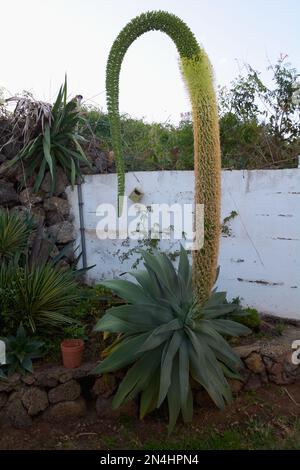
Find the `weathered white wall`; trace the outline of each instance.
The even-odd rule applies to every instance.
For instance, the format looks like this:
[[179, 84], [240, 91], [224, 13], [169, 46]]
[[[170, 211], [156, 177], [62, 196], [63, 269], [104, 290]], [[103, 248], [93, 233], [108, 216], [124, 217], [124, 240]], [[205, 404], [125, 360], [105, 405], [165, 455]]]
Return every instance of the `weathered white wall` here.
[[[300, 169], [288, 169], [286, 170], [222, 171], [222, 220], [235, 210], [239, 215], [228, 223], [231, 232], [230, 236], [222, 236], [219, 260], [221, 270], [217, 288], [228, 291], [228, 298], [241, 297], [244, 305], [252, 306], [263, 312], [290, 318], [300, 318]], [[87, 259], [89, 265], [98, 264], [95, 268], [88, 272], [88, 282], [95, 282], [101, 279], [115, 277], [131, 269], [139, 257], [136, 253], [137, 242], [120, 240], [98, 240], [95, 229], [99, 219], [96, 215], [96, 207], [101, 203], [116, 203], [116, 175], [106, 175], [86, 176], [83, 188], [84, 211], [87, 245]], [[161, 172], [135, 172], [126, 175], [126, 192], [127, 196], [136, 187], [141, 187], [145, 195], [141, 202], [147, 205], [154, 203], [193, 203], [194, 175], [192, 171], [163, 171]], [[77, 191], [68, 190], [68, 195], [74, 216], [77, 244], [80, 245], [79, 221]], [[178, 242], [164, 241], [159, 245], [163, 249], [175, 253], [178, 248]]]

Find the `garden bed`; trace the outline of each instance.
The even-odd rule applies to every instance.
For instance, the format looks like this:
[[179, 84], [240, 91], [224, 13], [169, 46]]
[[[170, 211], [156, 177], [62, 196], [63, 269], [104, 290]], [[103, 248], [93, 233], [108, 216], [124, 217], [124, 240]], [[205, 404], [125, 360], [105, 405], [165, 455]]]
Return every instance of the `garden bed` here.
[[[118, 410], [112, 410], [111, 406], [112, 396], [124, 374], [123, 372], [96, 377], [92, 373], [98, 359], [93, 359], [76, 369], [66, 369], [60, 365], [49, 365], [41, 364], [36, 367], [34, 373], [29, 375], [14, 374], [7, 380], [0, 381], [0, 423], [7, 423], [17, 428], [26, 428], [32, 426], [34, 421], [45, 420], [49, 422], [59, 422], [71, 418], [83, 418], [92, 409], [100, 419], [116, 419], [121, 416], [138, 417], [138, 405], [135, 401], [131, 401]], [[267, 338], [255, 339], [251, 342], [234, 347], [246, 367], [241, 371], [245, 381], [232, 380], [231, 385], [234, 393], [238, 394], [244, 391], [254, 391], [266, 384], [286, 385], [295, 383], [300, 380], [300, 367], [292, 363], [291, 358], [292, 352], [291, 345], [294, 340], [300, 339], [300, 327], [286, 326], [281, 335]], [[208, 397], [206, 393], [200, 386], [196, 385], [194, 390], [196, 407], [207, 403]]]
[[37, 419], [30, 428], [16, 429], [8, 425], [0, 425], [0, 450], [30, 450], [96, 450], [141, 449], [145, 451], [152, 450], [177, 450], [266, 449], [300, 449], [300, 388], [298, 384], [283, 386], [267, 385], [255, 391], [243, 393], [236, 397], [234, 403], [221, 412], [209, 401], [195, 409], [193, 424], [187, 425], [178, 424], [171, 437], [167, 438], [167, 416], [157, 412], [141, 421], [134, 417], [122, 416], [113, 419], [98, 416], [91, 408], [84, 417], [66, 419], [54, 424], [44, 419]]

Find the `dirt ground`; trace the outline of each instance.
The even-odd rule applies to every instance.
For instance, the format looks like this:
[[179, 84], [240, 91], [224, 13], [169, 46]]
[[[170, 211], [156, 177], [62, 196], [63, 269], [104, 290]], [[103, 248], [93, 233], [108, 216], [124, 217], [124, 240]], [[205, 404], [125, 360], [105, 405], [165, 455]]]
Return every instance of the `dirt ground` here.
[[205, 403], [203, 407], [195, 409], [193, 424], [185, 425], [179, 423], [171, 436], [167, 438], [167, 417], [162, 411], [154, 413], [143, 421], [134, 418], [124, 417], [117, 420], [100, 419], [92, 409], [85, 418], [67, 421], [54, 425], [38, 418], [31, 428], [19, 430], [0, 425], [0, 450], [25, 449], [51, 449], [55, 450], [78, 449], [108, 450], [125, 449], [166, 449], [175, 450], [210, 449], [300, 449], [300, 383], [287, 386], [266, 386], [254, 392], [245, 392], [235, 399], [234, 403], [221, 413], [211, 402]]

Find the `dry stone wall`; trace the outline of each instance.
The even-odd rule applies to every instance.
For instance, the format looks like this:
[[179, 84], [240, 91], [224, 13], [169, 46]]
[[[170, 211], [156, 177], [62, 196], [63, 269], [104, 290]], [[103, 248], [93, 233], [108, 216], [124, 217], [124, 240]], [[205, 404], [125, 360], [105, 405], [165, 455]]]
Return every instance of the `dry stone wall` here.
[[[66, 369], [62, 366], [37, 367], [33, 374], [27, 375], [14, 374], [8, 380], [0, 380], [0, 425], [8, 422], [17, 428], [30, 427], [35, 419], [44, 419], [50, 421], [59, 421], [68, 418], [79, 418], [85, 415], [88, 409], [92, 409], [102, 418], [114, 419], [122, 415], [138, 417], [138, 403], [132, 400], [116, 411], [111, 409], [112, 397], [124, 375], [123, 371], [113, 374], [96, 377], [91, 373], [96, 364], [95, 362], [89, 362], [76, 369]], [[234, 394], [257, 389], [265, 384], [270, 383], [282, 386], [300, 381], [300, 366], [293, 364], [291, 359], [292, 355], [291, 344], [296, 339], [300, 339], [300, 328], [290, 326], [286, 328], [283, 335], [274, 339], [265, 339], [249, 344], [236, 347], [235, 351], [240, 355], [245, 367], [241, 371], [244, 381], [231, 380], [230, 383]], [[195, 406], [202, 406], [206, 403], [208, 398], [206, 392], [198, 385], [194, 383]]]

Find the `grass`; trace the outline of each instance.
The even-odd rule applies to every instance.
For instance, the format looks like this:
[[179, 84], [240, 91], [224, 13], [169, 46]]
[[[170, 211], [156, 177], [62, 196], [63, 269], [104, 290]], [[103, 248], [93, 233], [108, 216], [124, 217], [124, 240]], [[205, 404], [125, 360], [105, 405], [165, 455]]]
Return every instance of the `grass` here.
[[255, 419], [250, 419], [246, 426], [238, 427], [232, 425], [232, 429], [223, 430], [213, 429], [194, 435], [179, 436], [161, 441], [159, 440], [149, 440], [140, 447], [133, 446], [136, 449], [141, 448], [145, 450], [278, 450], [300, 450], [300, 420], [297, 420], [291, 427], [284, 423], [284, 417], [277, 422], [277, 426], [275, 427], [268, 423]]

